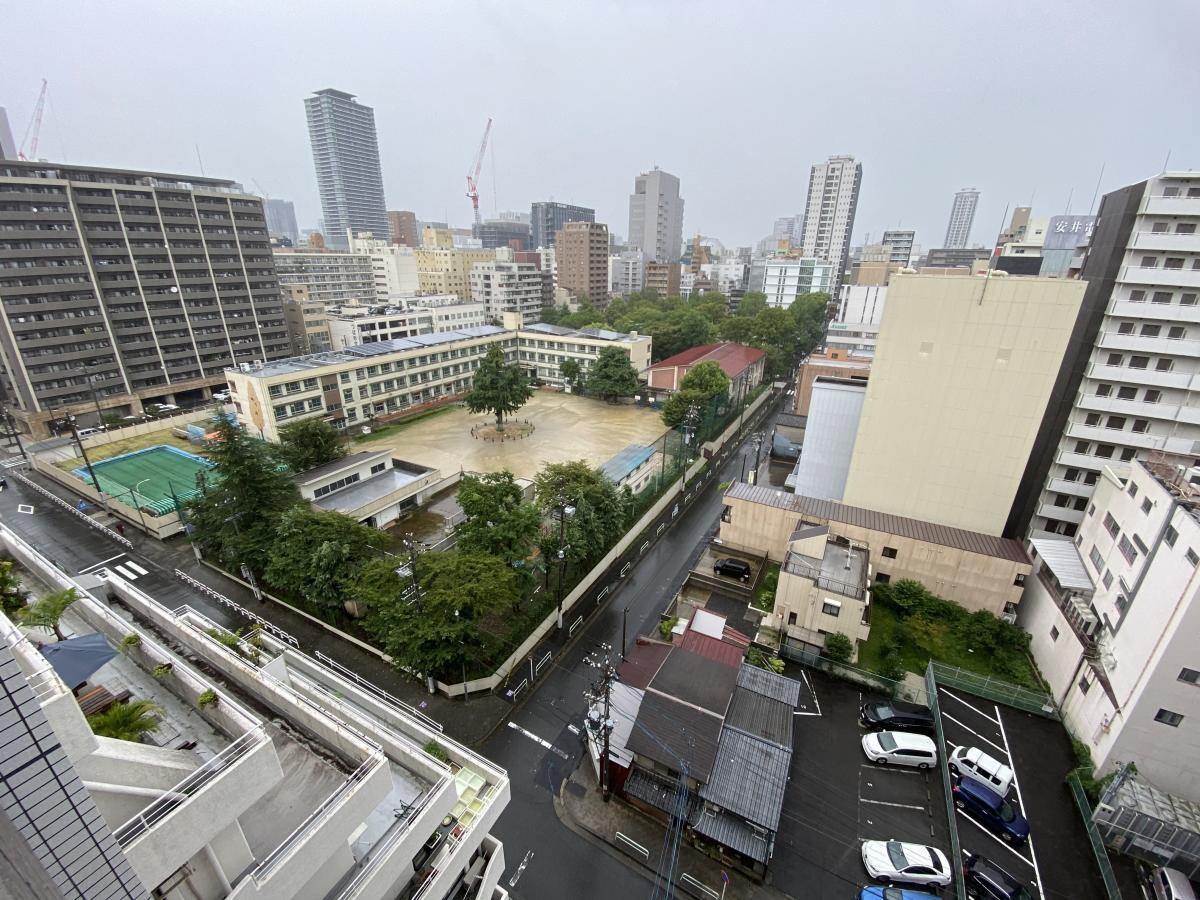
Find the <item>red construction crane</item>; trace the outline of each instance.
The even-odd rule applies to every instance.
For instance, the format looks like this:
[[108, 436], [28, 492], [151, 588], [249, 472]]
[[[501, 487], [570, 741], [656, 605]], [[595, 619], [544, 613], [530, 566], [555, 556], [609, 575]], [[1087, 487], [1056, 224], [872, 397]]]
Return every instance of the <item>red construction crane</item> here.
[[[42, 84], [32, 119], [26, 130], [17, 159], [24, 160], [36, 159], [37, 150], [48, 84], [46, 79], [42, 79]], [[29, 155], [24, 151], [27, 145], [29, 149]]]
[[478, 185], [481, 168], [492, 124], [492, 120], [489, 116], [478, 152], [472, 170], [467, 176], [468, 196], [472, 202], [474, 214], [474, 222], [477, 227], [482, 223], [479, 211], [479, 202]]

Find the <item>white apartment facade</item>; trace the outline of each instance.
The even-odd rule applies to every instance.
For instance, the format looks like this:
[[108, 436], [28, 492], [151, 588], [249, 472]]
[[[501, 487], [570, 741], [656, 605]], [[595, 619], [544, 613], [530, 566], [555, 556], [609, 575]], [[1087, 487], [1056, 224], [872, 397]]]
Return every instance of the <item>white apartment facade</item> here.
[[1089, 746], [1100, 774], [1107, 774], [1126, 761], [1136, 763], [1139, 773], [1169, 793], [1200, 801], [1200, 542], [1199, 494], [1188, 478], [1188, 471], [1172, 464], [1136, 461], [1120, 475], [1105, 466], [1075, 540], [1057, 536], [1034, 538], [1029, 542], [1036, 566], [1019, 608], [1019, 624], [1031, 634], [1031, 650], [1071, 731]]
[[308, 298], [313, 301], [328, 304], [352, 302], [371, 303], [377, 299], [375, 276], [371, 258], [364, 254], [347, 252], [303, 251], [284, 248], [273, 248], [272, 255], [280, 287], [300, 286], [306, 288]]
[[1166, 453], [1191, 466], [1200, 455], [1200, 290], [1200, 174], [1193, 172], [1166, 173], [1106, 195], [1081, 272], [1090, 292], [1098, 292], [1097, 307], [1103, 311], [1093, 348], [1080, 382], [1031, 524], [1031, 533], [1048, 532], [1072, 536], [1083, 521], [1088, 499], [1105, 465], [1123, 475], [1131, 461], [1152, 452]]
[[679, 262], [683, 239], [682, 227], [685, 201], [680, 197], [680, 182], [678, 177], [656, 168], [635, 178], [635, 192], [629, 196], [629, 231], [628, 244], [644, 253], [649, 260], [660, 262]]
[[874, 356], [887, 295], [887, 287], [874, 285], [843, 285], [840, 293], [837, 313], [827, 327], [826, 344], [829, 349], [843, 349], [848, 353], [864, 356]]
[[645, 256], [641, 251], [633, 250], [611, 255], [609, 261], [609, 293], [611, 297], [626, 296], [641, 291], [645, 284]]
[[956, 193], [954, 199], [945, 237], [943, 247], [950, 249], [963, 248], [967, 247], [979, 196], [979, 192], [973, 188], [964, 188]]
[[[510, 796], [507, 773], [446, 736], [435, 721], [359, 678], [352, 680], [297, 649], [295, 639], [282, 632], [262, 632], [251, 644], [192, 606], [170, 608], [109, 569], [71, 578], [9, 528], [0, 524], [0, 546], [50, 589], [74, 588], [79, 596], [63, 620], [73, 635], [97, 634], [123, 652], [89, 678], [89, 685], [112, 685], [159, 704], [165, 722], [159, 737], [170, 745], [122, 741], [94, 734], [75, 696], [26, 635], [2, 615], [0, 619], [6, 688], [23, 676], [28, 688], [23, 718], [40, 720], [28, 737], [52, 747], [58, 773], [24, 809], [52, 799], [70, 782], [78, 802], [80, 786], [103, 820], [108, 836], [98, 842], [103, 855], [83, 853], [92, 870], [75, 872], [62, 897], [154, 897], [166, 900], [342, 900], [391, 897], [502, 899], [503, 846], [489, 834]], [[22, 835], [48, 872], [74, 855], [69, 828]], [[131, 870], [119, 895], [94, 879]], [[14, 695], [6, 692], [0, 703], [11, 713]], [[431, 744], [440, 745], [445, 761], [427, 751]], [[17, 791], [29, 773], [5, 784]]]
[[711, 280], [715, 290], [729, 296], [746, 288], [748, 269], [748, 264], [739, 260], [727, 260], [714, 263], [706, 263], [701, 265], [701, 275]]
[[470, 270], [470, 295], [474, 302], [484, 306], [489, 321], [499, 322], [508, 327], [520, 327], [540, 321], [544, 307], [551, 296], [548, 288], [552, 276], [533, 262], [515, 262], [512, 249], [498, 248], [495, 261], [475, 263]]
[[805, 257], [815, 257], [835, 264], [833, 284], [839, 286], [846, 272], [851, 237], [854, 225], [863, 167], [850, 156], [831, 156], [827, 161], [812, 166], [805, 213], [800, 232], [799, 251]]
[[405, 338], [417, 335], [433, 334], [486, 325], [490, 320], [483, 303], [464, 301], [452, 294], [418, 296], [407, 298], [395, 298], [392, 304], [380, 305], [351, 305], [328, 308], [325, 317], [331, 349], [339, 349], [374, 342]]
[[762, 292], [766, 294], [767, 305], [777, 308], [789, 308], [798, 295], [813, 292], [833, 292], [838, 267], [834, 263], [822, 258], [805, 257], [800, 259], [772, 258], [764, 261]]
[[419, 281], [414, 248], [396, 244], [388, 240], [375, 238], [371, 232], [348, 233], [349, 246], [352, 253], [369, 256], [375, 287], [376, 299], [384, 302], [396, 295], [419, 291]]

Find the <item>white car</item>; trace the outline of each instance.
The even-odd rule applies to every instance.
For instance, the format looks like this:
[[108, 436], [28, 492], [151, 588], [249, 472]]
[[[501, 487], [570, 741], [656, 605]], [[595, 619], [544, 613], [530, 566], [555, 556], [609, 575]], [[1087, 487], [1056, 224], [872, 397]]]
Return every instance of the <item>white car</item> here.
[[990, 788], [1003, 798], [1007, 796], [1014, 781], [1014, 774], [1011, 768], [975, 747], [959, 746], [952, 751], [947, 761], [949, 772], [955, 776], [964, 775]]
[[869, 733], [863, 736], [862, 745], [864, 753], [872, 762], [883, 765], [889, 763], [927, 769], [936, 764], [937, 760], [936, 744], [932, 739], [924, 735], [901, 732], [882, 731]]
[[871, 877], [882, 882], [900, 882], [916, 884], [945, 886], [951, 883], [952, 876], [947, 857], [938, 849], [919, 844], [889, 840], [885, 841], [865, 841], [862, 846], [862, 857], [865, 868]]

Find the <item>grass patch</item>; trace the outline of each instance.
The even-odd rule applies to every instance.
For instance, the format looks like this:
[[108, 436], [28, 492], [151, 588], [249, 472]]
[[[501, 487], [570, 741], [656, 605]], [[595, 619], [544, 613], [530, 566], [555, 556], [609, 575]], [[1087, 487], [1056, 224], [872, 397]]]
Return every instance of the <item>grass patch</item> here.
[[780, 566], [777, 562], [767, 562], [755, 594], [754, 603], [755, 607], [765, 612], [773, 612], [775, 596], [777, 590]]
[[457, 404], [450, 404], [422, 412], [398, 422], [379, 426], [371, 425], [372, 433], [366, 435], [359, 433], [351, 436], [352, 443], [369, 443], [379, 439], [393, 435], [419, 422], [432, 417], [443, 414], [457, 408]]
[[[103, 445], [88, 449], [89, 458], [94, 463], [127, 453], [160, 445], [168, 445], [198, 455], [204, 455], [202, 445], [192, 443], [173, 434], [170, 428], [145, 434], [126, 437]], [[80, 456], [67, 460], [62, 460], [55, 463], [56, 467], [68, 472], [84, 466], [84, 461]]]

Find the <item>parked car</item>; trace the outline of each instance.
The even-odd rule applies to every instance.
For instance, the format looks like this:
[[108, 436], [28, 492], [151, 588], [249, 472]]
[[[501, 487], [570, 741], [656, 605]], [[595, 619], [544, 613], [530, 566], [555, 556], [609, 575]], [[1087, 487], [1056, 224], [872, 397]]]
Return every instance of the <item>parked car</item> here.
[[861, 852], [864, 865], [870, 877], [883, 882], [901, 882], [945, 886], [951, 882], [952, 877], [946, 856], [938, 849], [919, 844], [888, 840], [884, 841], [864, 841]]
[[892, 764], [912, 766], [922, 769], [928, 769], [937, 762], [937, 749], [934, 741], [925, 735], [888, 731], [866, 733], [862, 739], [862, 746], [865, 754], [873, 762], [880, 764]]
[[1151, 872], [1150, 881], [1155, 900], [1196, 900], [1196, 896], [1187, 877], [1180, 871], [1167, 867], [1158, 867]]
[[990, 788], [1003, 797], [1007, 797], [1014, 780], [1014, 774], [1011, 768], [975, 747], [958, 746], [950, 755], [947, 761], [949, 771], [952, 775], [968, 777]]
[[226, 391], [214, 392], [211, 399], [221, 402], [228, 402], [230, 398], [230, 394]]
[[931, 731], [935, 728], [933, 718], [928, 708], [917, 705], [892, 701], [877, 701], [863, 704], [860, 711], [860, 723], [868, 728], [892, 731]]
[[991, 861], [977, 854], [968, 857], [963, 867], [964, 878], [968, 895], [987, 900], [1032, 900], [1032, 894], [1028, 888], [1012, 875]]
[[862, 889], [859, 895], [859, 900], [938, 900], [938, 895], [925, 892], [889, 886], [881, 886], [871, 885]]
[[722, 558], [715, 561], [713, 567], [714, 574], [736, 579], [745, 582], [750, 582], [752, 571], [748, 563], [741, 560], [729, 558]]
[[995, 791], [971, 779], [962, 778], [951, 788], [955, 806], [1010, 843], [1017, 845], [1023, 844], [1029, 836], [1029, 822], [1006, 800]]

